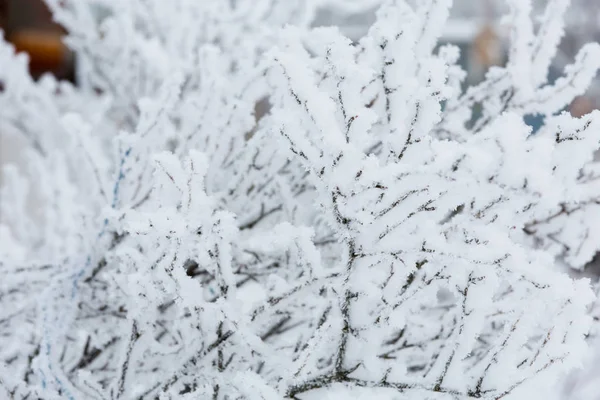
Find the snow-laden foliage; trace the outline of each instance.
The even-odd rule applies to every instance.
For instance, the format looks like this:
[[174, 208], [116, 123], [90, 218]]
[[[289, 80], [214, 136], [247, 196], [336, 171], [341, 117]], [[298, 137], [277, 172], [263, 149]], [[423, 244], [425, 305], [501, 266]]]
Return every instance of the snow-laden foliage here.
[[[524, 230], [540, 246], [559, 257], [574, 268], [583, 268], [600, 249], [598, 221], [600, 217], [600, 164], [593, 161], [594, 152], [598, 147], [598, 117], [592, 114], [577, 120], [560, 113], [576, 96], [584, 93], [591, 80], [595, 77], [600, 63], [600, 52], [597, 44], [586, 45], [578, 53], [573, 63], [565, 68], [565, 75], [552, 84], [547, 84], [548, 71], [564, 31], [562, 16], [569, 4], [569, 0], [549, 0], [536, 31], [530, 18], [530, 2], [517, 0], [509, 0], [510, 12], [507, 17], [511, 33], [508, 65], [504, 68], [492, 68], [483, 82], [448, 101], [442, 120], [434, 129], [436, 134], [462, 141], [476, 133], [482, 133], [507, 113], [521, 117], [529, 115], [541, 115], [545, 117], [544, 127], [520, 149], [529, 153], [527, 158], [538, 168], [552, 169], [553, 175], [560, 183], [543, 182], [541, 176], [534, 174], [522, 181], [523, 191], [539, 191], [547, 204], [527, 204], [528, 221]], [[537, 143], [555, 141], [553, 152], [541, 147], [550, 145]], [[480, 115], [472, 117], [471, 110], [474, 106], [481, 109]], [[527, 163], [520, 168], [531, 169]]]
[[[5, 43], [0, 44], [0, 134], [21, 136], [28, 142], [26, 170], [4, 167], [0, 260], [0, 397], [19, 399], [331, 399], [365, 398], [416, 399], [525, 398], [580, 363], [591, 321], [587, 310], [594, 297], [586, 281], [572, 280], [553, 266], [560, 261], [580, 268], [598, 251], [599, 167], [592, 155], [600, 146], [599, 115], [575, 119], [560, 111], [586, 88], [600, 64], [600, 47], [586, 45], [562, 78], [550, 86], [545, 78], [562, 32], [562, 16], [568, 1], [551, 0], [535, 30], [528, 1], [510, 0], [507, 21], [513, 32], [508, 66], [490, 70], [484, 82], [461, 92], [464, 73], [457, 65], [458, 49], [437, 45], [450, 7], [450, 0], [391, 1], [382, 6], [367, 36], [354, 44], [333, 28], [309, 29], [317, 8], [327, 6], [327, 1], [48, 0], [58, 20], [70, 30], [68, 41], [82, 62], [78, 88], [46, 78], [36, 83], [26, 74], [26, 60]], [[533, 135], [522, 117], [543, 113], [545, 126]]]

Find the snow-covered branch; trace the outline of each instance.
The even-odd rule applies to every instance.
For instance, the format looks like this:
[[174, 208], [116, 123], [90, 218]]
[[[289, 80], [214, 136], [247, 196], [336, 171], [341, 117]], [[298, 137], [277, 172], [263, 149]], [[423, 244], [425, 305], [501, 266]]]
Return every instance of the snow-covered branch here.
[[[450, 0], [387, 1], [367, 35], [355, 44], [334, 28], [309, 28], [317, 9], [341, 2], [272, 0], [256, 1], [48, 0], [57, 20], [69, 29], [68, 41], [82, 62], [77, 88], [47, 78], [36, 83], [27, 75], [25, 60], [4, 43], [0, 47], [0, 134], [20, 136], [27, 142], [27, 168], [5, 166], [0, 203], [0, 396], [17, 399], [304, 399], [324, 398], [491, 399], [527, 398], [529, 390], [540, 390], [580, 363], [592, 319], [587, 310], [595, 297], [586, 280], [573, 280], [554, 267], [561, 262], [580, 268], [600, 250], [600, 170], [592, 155], [600, 146], [599, 114], [575, 119], [559, 111], [586, 87], [597, 71], [600, 49], [595, 44], [584, 47], [563, 78], [550, 85], [545, 78], [560, 37], [566, 1], [549, 1], [540, 28], [534, 30], [528, 1], [510, 0], [507, 22], [513, 29], [509, 64], [491, 70], [482, 84], [460, 91], [465, 74], [457, 65], [458, 49], [437, 45], [451, 6]], [[545, 115], [545, 125], [533, 135], [522, 118], [537, 113]], [[371, 7], [373, 1], [357, 2], [352, 7]]]

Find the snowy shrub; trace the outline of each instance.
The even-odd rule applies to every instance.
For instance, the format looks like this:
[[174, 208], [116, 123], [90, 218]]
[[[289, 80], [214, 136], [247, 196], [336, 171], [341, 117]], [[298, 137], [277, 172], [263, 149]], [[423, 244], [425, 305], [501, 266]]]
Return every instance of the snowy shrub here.
[[[309, 29], [317, 8], [327, 6], [326, 1], [48, 0], [57, 18], [70, 32], [68, 40], [80, 59], [78, 88], [46, 78], [36, 83], [26, 74], [26, 60], [4, 43], [0, 45], [0, 133], [27, 139], [27, 170], [5, 166], [1, 200], [0, 251], [0, 398], [19, 399], [408, 399], [527, 398], [581, 362], [591, 321], [586, 310], [594, 297], [587, 281], [574, 281], [554, 267], [558, 261], [580, 268], [599, 250], [600, 170], [592, 155], [600, 146], [599, 115], [575, 119], [560, 111], [586, 88], [600, 64], [600, 46], [586, 45], [561, 79], [549, 86], [545, 78], [561, 35], [566, 0], [550, 0], [540, 25], [534, 30], [529, 1], [511, 0], [506, 22], [512, 29], [509, 65], [490, 70], [484, 82], [461, 93], [464, 74], [457, 65], [457, 48], [437, 45], [450, 8], [450, 0], [391, 1], [383, 5], [367, 36], [354, 44], [333, 28]], [[537, 113], [545, 116], [545, 126], [533, 136], [522, 117]], [[484, 111], [474, 118], [474, 106]]]

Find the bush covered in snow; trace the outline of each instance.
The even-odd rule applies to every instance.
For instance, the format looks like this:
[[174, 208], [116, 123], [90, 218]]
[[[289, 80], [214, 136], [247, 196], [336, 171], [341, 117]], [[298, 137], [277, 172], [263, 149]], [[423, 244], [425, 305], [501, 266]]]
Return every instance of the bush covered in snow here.
[[[548, 84], [545, 77], [562, 35], [562, 19], [568, 0], [551, 0], [535, 28], [529, 0], [510, 0], [506, 22], [512, 31], [508, 66], [491, 68], [482, 84], [461, 90], [465, 74], [457, 65], [457, 48], [437, 45], [451, 0], [391, 1], [382, 6], [367, 36], [354, 44], [335, 28], [310, 29], [317, 8], [327, 6], [326, 0], [125, 0], [47, 0], [57, 18], [69, 31], [68, 43], [80, 58], [79, 87], [45, 78], [35, 83], [27, 74], [27, 60], [5, 43], [0, 44], [0, 133], [27, 139], [27, 169], [5, 166], [0, 209], [0, 397], [11, 399], [408, 399], [529, 398], [528, 391], [542, 388], [581, 362], [591, 321], [587, 310], [594, 297], [587, 281], [572, 280], [555, 266], [562, 262], [581, 269], [600, 249], [600, 166], [592, 157], [600, 145], [600, 119], [597, 112], [576, 120], [561, 110], [584, 91], [600, 65], [600, 46], [587, 45], [556, 83]], [[533, 114], [545, 115], [545, 125], [533, 135], [522, 117]]]

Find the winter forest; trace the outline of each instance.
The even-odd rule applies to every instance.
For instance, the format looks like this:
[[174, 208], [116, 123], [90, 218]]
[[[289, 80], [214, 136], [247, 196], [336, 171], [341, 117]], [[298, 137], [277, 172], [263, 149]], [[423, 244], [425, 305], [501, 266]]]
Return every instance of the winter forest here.
[[[600, 400], [600, 286], [597, 268], [600, 250], [600, 110], [574, 117], [567, 109], [577, 97], [594, 90], [600, 65], [600, 43], [579, 43], [570, 57], [560, 50], [573, 10], [600, 9], [593, 2], [561, 0], [497, 0], [505, 61], [488, 67], [476, 82], [466, 76], [461, 47], [443, 40], [456, 6], [449, 0], [45, 0], [56, 22], [68, 32], [63, 41], [76, 58], [76, 84], [48, 75], [31, 77], [27, 57], [0, 36], [0, 147], [14, 139], [23, 144], [18, 163], [2, 163], [0, 187], [0, 400], [359, 400]], [[339, 24], [321, 22], [324, 9], [332, 15], [373, 15], [359, 35]], [[568, 59], [556, 73], [556, 58]]]

